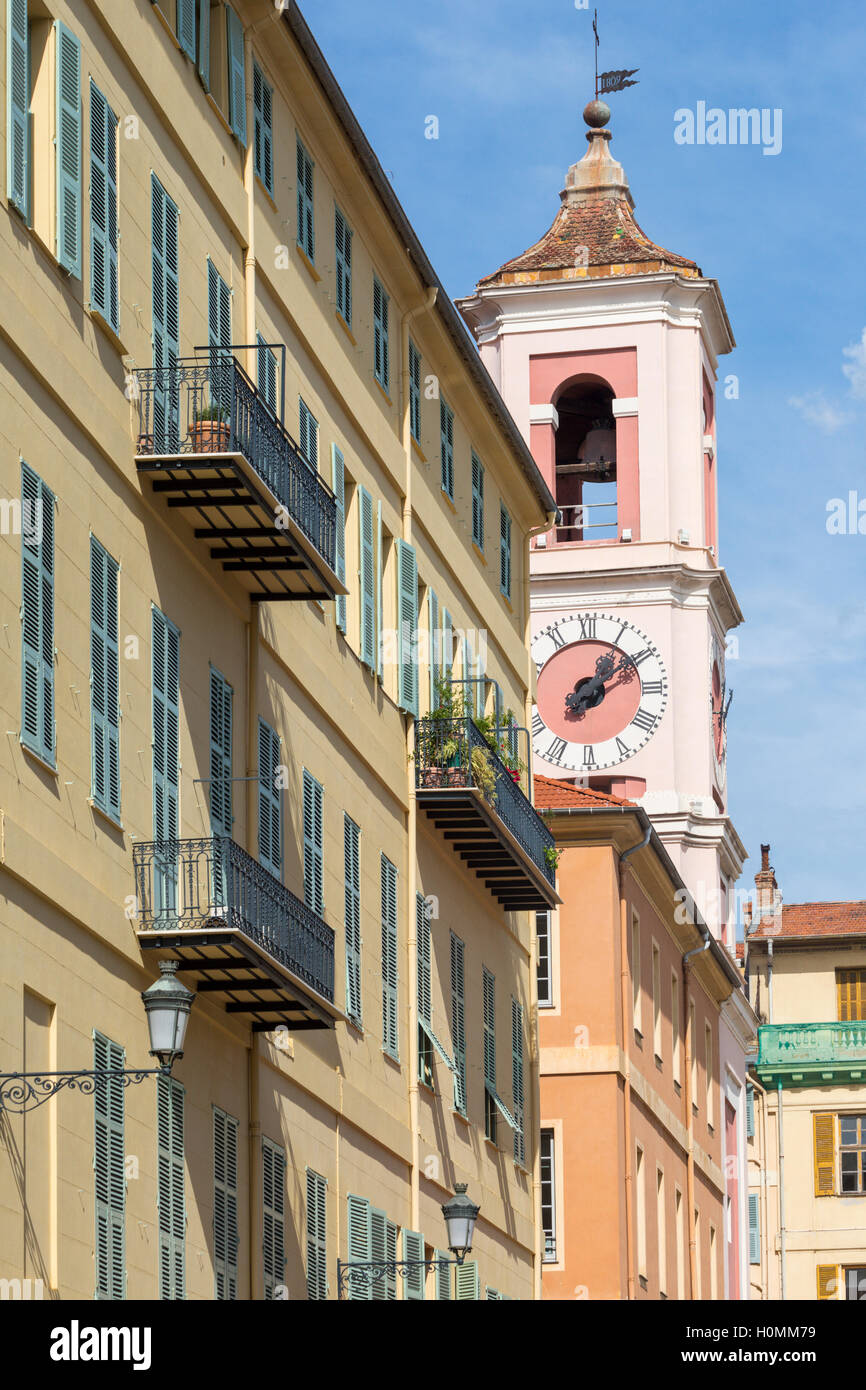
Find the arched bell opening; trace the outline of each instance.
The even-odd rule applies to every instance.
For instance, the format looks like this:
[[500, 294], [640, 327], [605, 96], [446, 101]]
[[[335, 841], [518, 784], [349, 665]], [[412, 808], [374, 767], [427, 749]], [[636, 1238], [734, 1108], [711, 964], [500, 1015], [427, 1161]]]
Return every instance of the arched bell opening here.
[[603, 382], [583, 380], [567, 387], [555, 402], [559, 419], [555, 444], [555, 496], [561, 515], [561, 523], [557, 528], [557, 543], [616, 540], [618, 536], [617, 454], [616, 425], [613, 414], [613, 392]]

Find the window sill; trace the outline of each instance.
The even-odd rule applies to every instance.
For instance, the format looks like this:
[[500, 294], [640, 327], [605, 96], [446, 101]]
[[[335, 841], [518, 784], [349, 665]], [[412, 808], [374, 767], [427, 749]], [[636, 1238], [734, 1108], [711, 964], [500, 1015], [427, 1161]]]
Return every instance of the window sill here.
[[259, 175], [255, 173], [254, 177], [256, 183], [268, 202], [269, 202], [274, 212], [277, 212], [278, 210], [273, 194], [268, 189]]
[[444, 500], [451, 510], [456, 514], [457, 510], [455, 503], [444, 487], [441, 487], [441, 494]]
[[674, 1090], [678, 1097], [681, 1095], [682, 1089], [681, 1082], [675, 1079], [673, 1081]]
[[365, 1035], [362, 1021], [356, 1019], [349, 1015], [347, 1015], [346, 1020], [347, 1025], [362, 1039]]
[[335, 310], [335, 317], [342, 330], [353, 346], [357, 347], [357, 341], [352, 332], [350, 327], [339, 310]]
[[636, 1045], [642, 1050], [643, 1040], [643, 1035], [638, 1027], [634, 1027], [634, 1040]]
[[374, 377], [375, 384], [383, 398], [387, 403], [389, 407], [393, 409], [393, 403], [392, 399], [378, 378]]
[[511, 598], [505, 591], [500, 588], [500, 594], [506, 606], [510, 612], [514, 612], [513, 604]]
[[176, 49], [182, 52], [180, 43], [168, 17], [158, 3], [154, 3], [152, 7], [154, 12]]
[[497, 1142], [485, 1136], [485, 1146], [498, 1156], [502, 1151]]
[[211, 92], [205, 92], [206, 100], [216, 115], [220, 123], [232, 140], [236, 139], [235, 135], [224, 112], [215, 99]]
[[305, 267], [315, 283], [321, 282], [321, 276], [303, 248], [300, 244], [296, 242], [296, 249], [297, 253]]
[[639, 1283], [642, 1290], [646, 1291], [648, 1288], [648, 1280], [647, 1276], [643, 1274], [639, 1274]]
[[49, 763], [41, 754], [29, 746], [24, 740], [19, 737], [19, 744], [22, 750], [36, 763], [44, 770], [56, 778], [60, 775], [59, 774], [56, 764]]
[[452, 1115], [454, 1119], [459, 1121], [468, 1128], [471, 1126], [471, 1122], [466, 1114], [456, 1109], [452, 1109]]
[[402, 1065], [399, 1059], [388, 1052], [383, 1047], [382, 1052], [383, 1058], [394, 1067], [397, 1071], [402, 1072]]
[[116, 818], [109, 812], [103, 808], [90, 796], [88, 803], [93, 811], [109, 825], [112, 829], [124, 832], [124, 827], [122, 821]]
[[419, 443], [414, 436], [410, 436], [412, 448], [421, 462], [426, 464], [427, 460], [426, 456], [421, 448]]
[[654, 1056], [655, 1065], [659, 1071], [663, 1071], [663, 1059], [656, 1053]]
[[488, 561], [482, 549], [474, 539], [472, 542], [472, 547], [482, 564], [488, 565]]
[[105, 319], [100, 310], [90, 307], [89, 311], [92, 322], [97, 326], [122, 357], [128, 355], [128, 350], [117, 332], [109, 322]]

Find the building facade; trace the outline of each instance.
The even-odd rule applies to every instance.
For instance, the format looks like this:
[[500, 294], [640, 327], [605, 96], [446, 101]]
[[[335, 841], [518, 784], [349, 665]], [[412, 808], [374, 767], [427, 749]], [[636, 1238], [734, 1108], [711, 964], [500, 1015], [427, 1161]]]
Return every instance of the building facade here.
[[4, 7], [6, 198], [0, 219], [0, 468], [3, 496], [0, 590], [7, 638], [0, 836], [3, 887], [0, 1034], [3, 1073], [133, 1068], [149, 1061], [141, 992], [169, 958], [196, 995], [184, 1056], [171, 1075], [126, 1088], [105, 1077], [90, 1098], [68, 1089], [29, 1113], [0, 1115], [0, 1278], [34, 1280], [59, 1298], [336, 1298], [338, 1259], [428, 1258], [446, 1242], [440, 1205], [460, 1181], [481, 1208], [472, 1258], [460, 1271], [352, 1286], [351, 1297], [530, 1298], [540, 1292], [538, 1114], [532, 945], [536, 910], [556, 903], [550, 833], [533, 810], [519, 748], [530, 711], [528, 535], [551, 524], [554, 502], [296, 6], [199, 0], [9, 0]]
[[775, 1300], [866, 1300], [866, 1229], [862, 1208], [866, 1187], [866, 902], [784, 904], [770, 861], [770, 847], [765, 844], [756, 884], [756, 907], [745, 941], [749, 995], [760, 1020], [757, 1057], [753, 1067], [749, 1151], [750, 1263], [753, 1297]]

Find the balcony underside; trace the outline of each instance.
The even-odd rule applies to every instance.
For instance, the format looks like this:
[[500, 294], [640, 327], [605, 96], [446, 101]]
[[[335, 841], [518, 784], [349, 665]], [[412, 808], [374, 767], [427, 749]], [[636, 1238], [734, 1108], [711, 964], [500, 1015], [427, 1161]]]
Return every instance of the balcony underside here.
[[165, 502], [174, 515], [192, 527], [194, 541], [209, 549], [210, 560], [221, 564], [224, 571], [232, 573], [248, 591], [253, 601], [285, 601], [326, 600], [349, 591], [241, 452], [220, 454], [138, 455], [136, 464], [139, 474], [151, 476], [154, 495]]
[[556, 890], [507, 828], [480, 791], [473, 787], [438, 789], [418, 787], [416, 799], [434, 824], [507, 911], [545, 910], [561, 902]]
[[195, 978], [185, 982], [225, 1007], [226, 1012], [248, 1020], [253, 1031], [269, 1032], [279, 1027], [292, 1031], [334, 1028], [336, 1021], [345, 1017], [334, 1005], [274, 962], [240, 931], [217, 923], [211, 929], [205, 924], [199, 929], [137, 931], [141, 949], [158, 950], [180, 962], [179, 970]]
[[859, 1062], [844, 1063], [832, 1061], [823, 1063], [819, 1061], [781, 1066], [757, 1066], [754, 1071], [765, 1090], [775, 1091], [781, 1083], [782, 1089], [866, 1084], [866, 1059]]

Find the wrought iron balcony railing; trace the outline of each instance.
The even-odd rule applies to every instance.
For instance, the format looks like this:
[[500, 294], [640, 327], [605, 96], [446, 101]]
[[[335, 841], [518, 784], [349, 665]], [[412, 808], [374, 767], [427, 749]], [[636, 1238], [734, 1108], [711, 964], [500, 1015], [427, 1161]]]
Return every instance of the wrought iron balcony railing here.
[[334, 933], [324, 922], [229, 837], [215, 836], [201, 839], [181, 839], [137, 844], [133, 849], [138, 913], [137, 931], [159, 933], [222, 927], [238, 930], [274, 960], [330, 1002], [334, 1002]]
[[235, 358], [225, 350], [214, 350], [191, 357], [176, 359], [167, 366], [136, 370], [135, 377], [138, 400], [139, 432], [136, 452], [138, 457], [169, 457], [241, 454], [333, 571], [336, 553], [336, 502], [333, 492], [310, 465]]
[[758, 1067], [806, 1068], [810, 1070], [823, 1066], [834, 1067], [841, 1065], [866, 1066], [866, 1021], [856, 1022], [824, 1022], [801, 1024], [762, 1025], [759, 1029]]
[[440, 719], [434, 716], [416, 720], [415, 731], [416, 788], [419, 792], [471, 788], [477, 789], [552, 888], [555, 883], [554, 836], [525, 795], [514, 774], [495, 749], [490, 746], [471, 718]]

